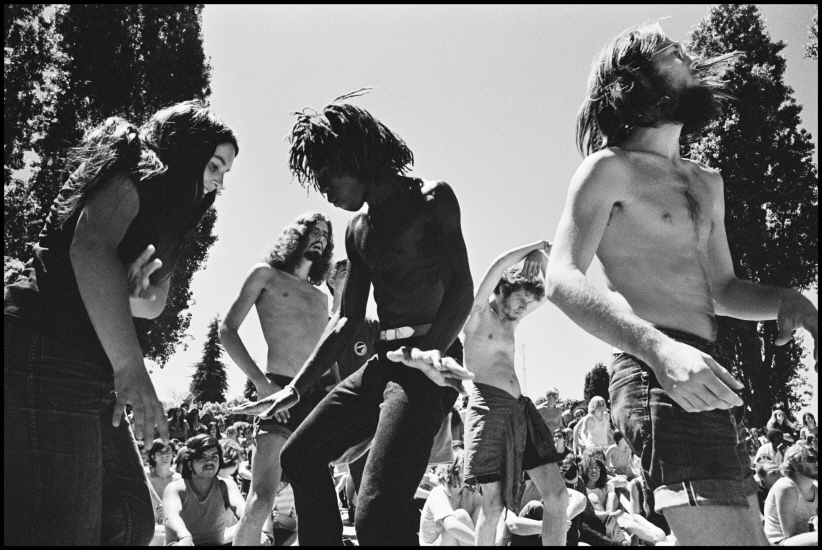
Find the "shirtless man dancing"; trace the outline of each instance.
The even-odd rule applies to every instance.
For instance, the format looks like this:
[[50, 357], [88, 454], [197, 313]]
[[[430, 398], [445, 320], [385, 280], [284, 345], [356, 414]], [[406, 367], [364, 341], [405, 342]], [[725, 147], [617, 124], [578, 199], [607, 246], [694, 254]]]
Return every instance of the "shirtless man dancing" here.
[[[254, 264], [220, 328], [220, 340], [231, 358], [254, 384], [260, 399], [278, 392], [291, 382], [301, 364], [309, 357], [328, 322], [328, 301], [326, 295], [316, 287], [324, 281], [333, 253], [333, 238], [330, 220], [318, 212], [301, 216], [284, 229], [265, 262]], [[287, 439], [317, 404], [314, 385], [309, 384], [298, 406], [277, 414], [274, 418], [260, 421], [255, 428], [256, 451], [252, 458], [252, 480], [245, 513], [239, 524], [234, 545], [259, 545], [263, 524], [271, 512], [281, 476], [280, 453]], [[238, 333], [239, 328], [253, 305], [256, 309], [268, 349], [265, 371], [261, 371], [250, 355]]]
[[[519, 488], [522, 469], [527, 470], [543, 500], [542, 543], [547, 546], [566, 546], [568, 494], [557, 463], [561, 460], [553, 444], [553, 435], [530, 399], [522, 395], [515, 370], [515, 330], [522, 319], [545, 302], [542, 274], [548, 259], [541, 252], [551, 250], [549, 241], [540, 241], [533, 244], [511, 250], [497, 258], [488, 270], [475, 295], [472, 311], [464, 328], [466, 365], [475, 376], [474, 386], [470, 393], [466, 417], [465, 483], [481, 486], [482, 499], [475, 540], [476, 546], [493, 546], [498, 523], [505, 509], [519, 510]], [[526, 260], [522, 270], [506, 269], [522, 260]]]
[[301, 114], [290, 135], [292, 172], [303, 185], [312, 185], [337, 207], [357, 213], [348, 224], [345, 243], [350, 266], [340, 311], [332, 317], [322, 339], [293, 381], [278, 393], [244, 410], [257, 413], [270, 406], [272, 411], [285, 410], [303, 401], [314, 380], [350, 345], [362, 324], [372, 283], [381, 329], [374, 357], [330, 392], [283, 448], [282, 465], [293, 486], [299, 520], [300, 545], [340, 545], [342, 524], [327, 465], [352, 447], [373, 436], [358, 501], [356, 528], [361, 545], [416, 545], [419, 519], [413, 497], [427, 466], [435, 436], [456, 401], [461, 381], [472, 377], [454, 358], [461, 358], [462, 347], [457, 337], [471, 309], [473, 286], [461, 229], [459, 204], [450, 186], [442, 181], [426, 181], [405, 176], [414, 156], [398, 136], [367, 112], [351, 104], [334, 103], [317, 113]]
[[[588, 93], [577, 120], [578, 146], [586, 157], [572, 180], [547, 271], [548, 298], [584, 329], [620, 350], [612, 363], [610, 389], [613, 418], [635, 454], [641, 457], [644, 476], [654, 493], [657, 511], [662, 511], [681, 545], [766, 545], [743, 429], [744, 402], [735, 392], [744, 386], [730, 375], [728, 362], [716, 344], [716, 314], [748, 320], [778, 320], [778, 345], [788, 342], [793, 330], [803, 327], [810, 332], [816, 345], [818, 321], [816, 308], [798, 292], [740, 280], [735, 276], [725, 230], [723, 180], [719, 173], [703, 164], [680, 157], [680, 137], [696, 133], [717, 114], [717, 81], [710, 73], [733, 55], [696, 62], [655, 25], [624, 32], [606, 46], [594, 62]], [[585, 274], [595, 254], [602, 263], [610, 291], [605, 295], [590, 283]]]

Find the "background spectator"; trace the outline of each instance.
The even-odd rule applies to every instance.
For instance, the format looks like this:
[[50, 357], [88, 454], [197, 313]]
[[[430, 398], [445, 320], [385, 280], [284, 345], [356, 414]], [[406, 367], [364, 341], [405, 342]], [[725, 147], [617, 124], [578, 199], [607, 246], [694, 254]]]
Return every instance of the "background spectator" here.
[[786, 452], [781, 468], [784, 477], [776, 481], [767, 497], [764, 510], [765, 522], [765, 533], [771, 545], [790, 546], [818, 546], [818, 531], [810, 532], [809, 523], [818, 510], [818, 453], [813, 447], [800, 440]]

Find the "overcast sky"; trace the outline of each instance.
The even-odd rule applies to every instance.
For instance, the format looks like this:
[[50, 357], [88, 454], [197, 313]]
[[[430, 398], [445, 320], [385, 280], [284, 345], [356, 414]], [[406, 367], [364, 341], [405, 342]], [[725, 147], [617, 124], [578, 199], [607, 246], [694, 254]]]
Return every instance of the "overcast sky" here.
[[[206, 5], [203, 16], [205, 49], [213, 68], [211, 105], [238, 133], [241, 152], [226, 179], [226, 191], [218, 200], [217, 240], [202, 271], [194, 276], [190, 348], [174, 355], [164, 369], [154, 368], [152, 375], [162, 400], [185, 393], [195, 364], [199, 360], [209, 321], [219, 313], [223, 318], [251, 266], [259, 261], [285, 225], [304, 212], [321, 211], [331, 217], [337, 239], [336, 254], [343, 257], [342, 234], [350, 216], [292, 182], [287, 166], [288, 144], [282, 140], [295, 121], [289, 113], [307, 106], [319, 109], [340, 95], [368, 85], [378, 88], [369, 95], [353, 100], [402, 136], [416, 156], [412, 176], [447, 181], [455, 191], [462, 207], [462, 225], [475, 284], [496, 255], [521, 244], [554, 237], [570, 178], [581, 160], [575, 148], [574, 123], [584, 93], [592, 59], [604, 43], [623, 30], [647, 20], [663, 18], [663, 27], [670, 38], [685, 42], [687, 30], [707, 14], [707, 5], [573, 6], [251, 6]], [[611, 348], [578, 328], [550, 303], [523, 321], [518, 330], [517, 368], [524, 391], [534, 399], [551, 386], [559, 387], [561, 397], [582, 397], [584, 374], [598, 362], [609, 363]], [[814, 10], [813, 6], [761, 5], [772, 39], [786, 41], [787, 83], [795, 89], [805, 127], [816, 139], [818, 127], [818, 62], [801, 58]], [[253, 309], [239, 332], [259, 364], [265, 357], [265, 344]], [[241, 393], [246, 378], [227, 356], [231, 398]], [[597, 265], [590, 272], [600, 286], [603, 279]]]

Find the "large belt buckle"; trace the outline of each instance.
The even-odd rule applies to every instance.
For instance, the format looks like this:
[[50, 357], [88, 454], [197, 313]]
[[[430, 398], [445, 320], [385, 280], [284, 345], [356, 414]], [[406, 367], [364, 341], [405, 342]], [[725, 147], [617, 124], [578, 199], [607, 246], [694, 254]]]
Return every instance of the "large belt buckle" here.
[[407, 327], [401, 327], [396, 329], [397, 339], [403, 339], [411, 337], [414, 333], [414, 329], [411, 327], [405, 326]]

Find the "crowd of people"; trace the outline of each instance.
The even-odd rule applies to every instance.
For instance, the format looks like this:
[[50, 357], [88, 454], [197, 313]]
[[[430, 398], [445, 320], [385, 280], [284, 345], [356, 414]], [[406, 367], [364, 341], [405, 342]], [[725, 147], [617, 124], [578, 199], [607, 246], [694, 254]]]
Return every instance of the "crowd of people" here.
[[[800, 429], [779, 409], [762, 434], [746, 430], [742, 384], [731, 375], [731, 361], [716, 340], [717, 314], [753, 321], [778, 320], [780, 346], [800, 327], [817, 339], [818, 310], [797, 291], [740, 280], [734, 272], [724, 222], [723, 178], [716, 170], [680, 155], [680, 139], [689, 139], [721, 114], [722, 75], [738, 54], [695, 60], [656, 25], [644, 25], [611, 39], [594, 61], [589, 87], [577, 118], [577, 142], [584, 159], [573, 178], [554, 241], [538, 240], [498, 255], [475, 288], [468, 261], [459, 202], [450, 184], [408, 176], [414, 155], [401, 137], [344, 95], [319, 111], [302, 110], [289, 134], [289, 168], [300, 184], [321, 194], [335, 207], [354, 213], [343, 236], [347, 259], [334, 261], [334, 232], [329, 216], [314, 211], [285, 226], [265, 261], [251, 266], [220, 327], [220, 339], [232, 361], [255, 385], [258, 400], [226, 409], [216, 405], [163, 408], [145, 367], [132, 317], [155, 319], [163, 312], [178, 258], [221, 189], [240, 149], [232, 130], [200, 102], [184, 102], [156, 112], [142, 128], [115, 117], [93, 130], [68, 159], [66, 183], [53, 205], [25, 270], [4, 292], [4, 543], [11, 545], [219, 545], [339, 545], [345, 541], [342, 502], [360, 545], [768, 545], [816, 544], [817, 457], [815, 417], [804, 415]], [[549, 301], [589, 333], [614, 347], [608, 398], [592, 397], [586, 407], [560, 411], [555, 389], [538, 406], [522, 393], [514, 365], [516, 329], [525, 317]], [[254, 307], [268, 348], [263, 365], [254, 362], [238, 331]], [[596, 254], [608, 281], [607, 294], [591, 284], [586, 273]], [[379, 320], [365, 317], [372, 289]], [[330, 311], [323, 283], [335, 299]]]

